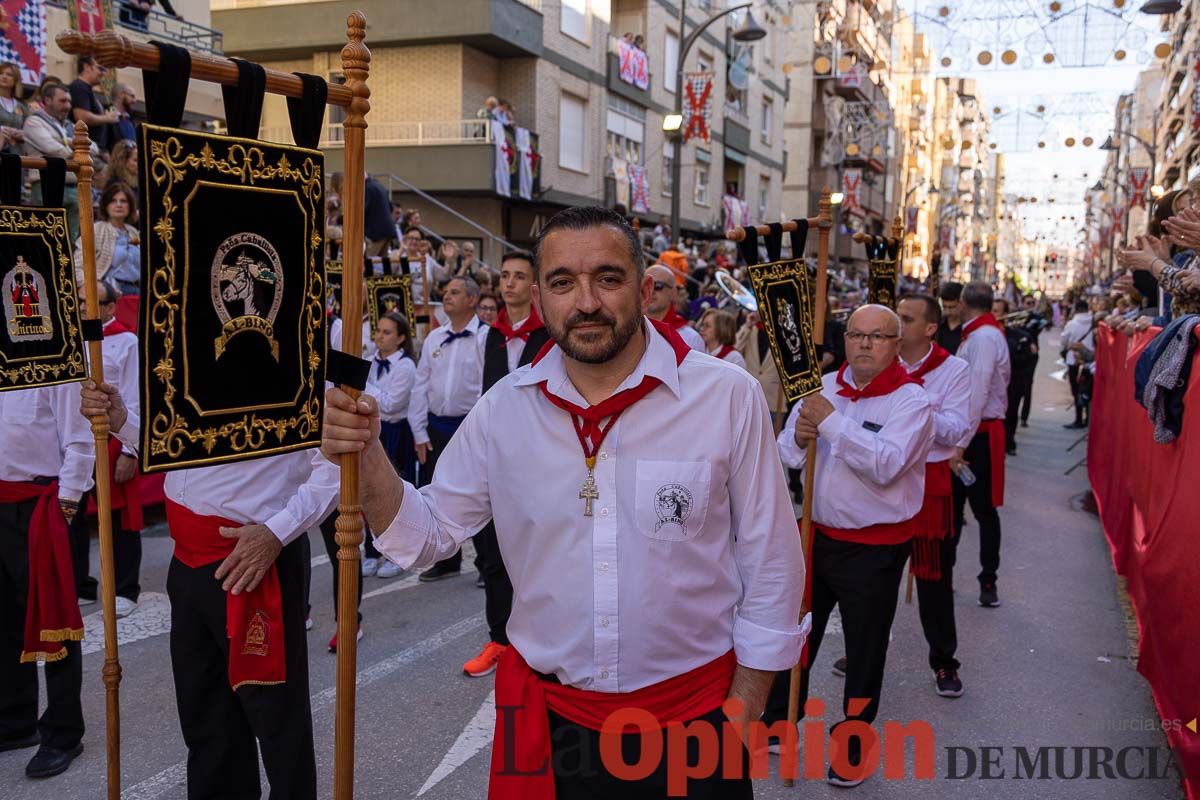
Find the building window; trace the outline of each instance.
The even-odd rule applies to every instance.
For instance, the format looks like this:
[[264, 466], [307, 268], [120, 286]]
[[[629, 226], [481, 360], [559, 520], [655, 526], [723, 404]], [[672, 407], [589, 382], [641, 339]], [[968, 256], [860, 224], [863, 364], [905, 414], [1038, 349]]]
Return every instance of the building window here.
[[614, 95], [610, 95], [607, 113], [607, 153], [610, 158], [624, 160], [632, 164], [642, 165], [643, 161], [645, 121], [645, 110], [640, 107]]
[[761, 111], [761, 141], [766, 144], [770, 144], [773, 124], [773, 100], [769, 98], [764, 98], [762, 102]]
[[693, 200], [696, 205], [705, 206], [710, 206], [709, 179], [711, 164], [711, 155], [706, 151], [696, 149], [695, 177], [694, 194]]
[[770, 190], [770, 176], [764, 173], [760, 178], [758, 198], [758, 219], [765, 220], [768, 218], [768, 210]]
[[664, 78], [663, 85], [666, 90], [673, 93], [677, 90], [677, 71], [680, 42], [678, 35], [670, 31], [666, 31], [663, 53], [664, 62], [663, 71]]
[[584, 172], [586, 101], [565, 93], [560, 96], [559, 151], [559, 167]]
[[663, 152], [662, 171], [662, 178], [661, 182], [663, 195], [669, 196], [674, 193], [673, 172], [673, 148], [669, 146], [664, 146]]
[[561, 31], [571, 37], [582, 42], [587, 42], [587, 0], [561, 0]]

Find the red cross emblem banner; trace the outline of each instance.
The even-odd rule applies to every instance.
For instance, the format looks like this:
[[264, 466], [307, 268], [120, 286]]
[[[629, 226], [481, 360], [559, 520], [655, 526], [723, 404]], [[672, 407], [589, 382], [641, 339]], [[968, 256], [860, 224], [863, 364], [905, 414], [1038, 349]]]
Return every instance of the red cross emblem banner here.
[[[1200, 90], [1193, 89], [1193, 112], [1192, 127], [1193, 131], [1200, 131]], [[1195, 57], [1193, 67], [1193, 86], [1200, 85], [1200, 52]]]
[[84, 34], [97, 34], [112, 27], [113, 18], [112, 5], [112, 0], [68, 0], [69, 24], [74, 28]]
[[649, 190], [648, 177], [644, 166], [629, 164], [628, 169], [630, 188], [630, 209], [636, 213], [646, 213], [650, 211], [648, 202]]
[[844, 195], [843, 206], [845, 211], [850, 211], [861, 210], [860, 192], [862, 183], [862, 170], [857, 168], [844, 170], [843, 179], [843, 191]]
[[1130, 168], [1129, 178], [1130, 182], [1129, 205], [1131, 209], [1135, 207], [1146, 208], [1147, 204], [1146, 198], [1149, 179], [1149, 168], [1144, 167]]
[[683, 111], [683, 141], [687, 142], [696, 137], [707, 144], [710, 140], [711, 134], [712, 95], [714, 72], [691, 72], [685, 74], [684, 88], [685, 100]]
[[[0, 0], [0, 62], [8, 62], [19, 65], [22, 80], [27, 86], [39, 84], [44, 74], [46, 38], [47, 40], [44, 0]], [[20, 114], [22, 107], [17, 104], [16, 109]]]

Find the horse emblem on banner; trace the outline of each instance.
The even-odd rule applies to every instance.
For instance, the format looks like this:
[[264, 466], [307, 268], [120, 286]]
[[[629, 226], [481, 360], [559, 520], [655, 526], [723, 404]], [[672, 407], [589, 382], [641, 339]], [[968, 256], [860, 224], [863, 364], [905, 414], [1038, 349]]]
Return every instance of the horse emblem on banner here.
[[254, 233], [241, 233], [226, 238], [219, 247], [212, 263], [211, 284], [213, 305], [222, 324], [221, 334], [215, 341], [216, 358], [220, 358], [230, 340], [239, 334], [248, 331], [255, 332], [263, 336], [270, 342], [274, 360], [279, 361], [279, 345], [274, 336], [274, 323], [283, 299], [283, 272], [276, 249], [264, 238]]
[[49, 313], [43, 309], [43, 298], [47, 298], [46, 287], [41, 274], [30, 268], [22, 256], [18, 255], [15, 266], [5, 274], [2, 283], [5, 318], [9, 336], [15, 342], [48, 340], [54, 335]]
[[777, 298], [777, 311], [779, 322], [779, 330], [782, 335], [784, 345], [786, 346], [794, 359], [799, 359], [803, 346], [803, 341], [796, 320], [793, 306], [787, 303], [781, 298]]

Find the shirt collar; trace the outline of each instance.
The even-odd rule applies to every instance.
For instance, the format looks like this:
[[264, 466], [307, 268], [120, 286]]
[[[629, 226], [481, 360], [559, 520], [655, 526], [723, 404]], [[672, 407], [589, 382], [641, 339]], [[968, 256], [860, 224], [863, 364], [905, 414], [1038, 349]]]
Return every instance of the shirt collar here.
[[933, 351], [933, 345], [931, 341], [928, 350], [925, 355], [915, 362], [911, 363], [905, 361], [902, 355], [899, 358], [901, 364], [905, 367], [907, 371], [911, 371], [920, 367], [929, 357]]
[[[480, 327], [483, 323], [476, 314], [472, 316], [468, 323], [464, 326], [463, 330], [468, 330], [473, 334], [477, 334]], [[444, 331], [447, 335], [454, 332], [452, 325], [448, 324], [447, 325], [439, 327], [438, 330]]]
[[[675, 353], [670, 343], [656, 331], [647, 319], [643, 318], [643, 329], [649, 344], [635, 369], [613, 393], [638, 386], [646, 376], [657, 378], [678, 400], [680, 396], [679, 371]], [[562, 350], [555, 345], [545, 356], [526, 370], [516, 381], [516, 386], [532, 386], [545, 381], [551, 393], [568, 401], [585, 407], [590, 404], [583, 398], [567, 376]]]

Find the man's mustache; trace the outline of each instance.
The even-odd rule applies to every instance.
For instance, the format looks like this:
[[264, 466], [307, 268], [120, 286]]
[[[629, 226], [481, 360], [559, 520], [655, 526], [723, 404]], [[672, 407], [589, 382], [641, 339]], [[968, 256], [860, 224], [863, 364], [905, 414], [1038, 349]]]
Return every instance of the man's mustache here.
[[594, 324], [598, 323], [610, 326], [615, 325], [615, 320], [600, 311], [587, 314], [577, 312], [567, 320], [566, 327], [569, 330], [584, 324]]

